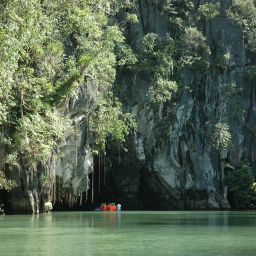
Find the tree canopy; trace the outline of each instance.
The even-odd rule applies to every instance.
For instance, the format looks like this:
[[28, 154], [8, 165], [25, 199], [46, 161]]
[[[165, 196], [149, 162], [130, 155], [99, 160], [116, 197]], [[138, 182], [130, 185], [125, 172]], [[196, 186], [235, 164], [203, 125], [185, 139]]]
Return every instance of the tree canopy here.
[[[1, 165], [20, 165], [35, 168], [38, 164], [48, 159], [63, 137], [63, 132], [68, 122], [60, 113], [59, 109], [64, 106], [74, 94], [79, 86], [90, 86], [96, 99], [90, 107], [92, 113], [99, 113], [92, 116], [91, 129], [94, 133], [96, 144], [104, 150], [107, 135], [123, 142], [125, 136], [129, 133], [128, 129], [135, 126], [131, 116], [122, 112], [122, 106], [118, 99], [110, 95], [111, 88], [115, 80], [116, 64], [124, 65], [127, 58], [132, 58], [132, 53], [125, 44], [122, 31], [113, 18], [117, 11], [123, 7], [129, 8], [131, 2], [114, 0], [105, 1], [99, 0], [61, 0], [57, 1], [43, 0], [5, 0], [0, 3], [0, 130], [0, 144], [4, 145], [5, 157]], [[98, 125], [104, 122], [106, 115], [112, 116], [112, 124], [104, 127], [104, 131], [101, 131]], [[117, 45], [126, 51], [126, 59], [122, 51], [117, 57], [116, 50]]]

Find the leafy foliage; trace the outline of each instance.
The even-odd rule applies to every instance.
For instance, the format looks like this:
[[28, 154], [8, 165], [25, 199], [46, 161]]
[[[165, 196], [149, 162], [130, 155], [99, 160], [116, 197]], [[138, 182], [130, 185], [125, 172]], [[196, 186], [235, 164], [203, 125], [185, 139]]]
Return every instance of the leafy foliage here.
[[188, 26], [190, 22], [190, 15], [192, 11], [194, 8], [194, 4], [193, 0], [164, 0], [162, 6], [162, 10], [163, 12], [168, 14], [169, 16], [170, 25], [173, 31], [175, 32], [176, 36], [182, 34], [184, 27]]
[[0, 171], [0, 190], [5, 190], [9, 191], [16, 187], [18, 185], [14, 182], [16, 181], [8, 180], [6, 177], [3, 171]]
[[242, 209], [255, 208], [256, 206], [256, 196], [255, 185], [251, 166], [247, 163], [243, 163], [240, 167], [236, 168], [235, 168], [229, 164], [225, 168], [227, 173], [225, 178], [224, 181], [225, 183], [228, 187], [228, 189], [231, 194], [231, 202], [234, 208]]
[[211, 139], [213, 147], [217, 149], [227, 149], [230, 144], [231, 139], [232, 137], [229, 128], [228, 124], [220, 122], [215, 125], [211, 134]]
[[199, 18], [199, 19], [204, 20], [210, 20], [214, 18], [220, 14], [220, 10], [219, 12], [220, 7], [220, 3], [218, 2], [214, 4], [213, 3], [209, 3], [201, 4], [198, 9], [197, 11]]
[[242, 26], [245, 36], [246, 42], [250, 51], [255, 52], [256, 52], [256, 2], [253, 0], [234, 0], [232, 6], [229, 11], [228, 13], [231, 18], [235, 20], [238, 24]]
[[217, 107], [215, 111], [217, 118], [223, 122], [224, 121], [228, 123], [232, 122], [237, 119], [237, 114], [243, 115], [244, 112], [242, 102], [242, 97], [243, 89], [239, 84], [234, 81], [231, 81], [227, 83], [223, 83], [219, 84], [218, 97], [218, 102]]
[[253, 85], [256, 78], [256, 66], [254, 65], [249, 65], [245, 67], [244, 71], [244, 75], [245, 81], [247, 85]]
[[[59, 115], [58, 110], [76, 93], [78, 86], [90, 83], [95, 97], [91, 109], [101, 109], [103, 104], [105, 109], [100, 115], [106, 115], [111, 113], [114, 120], [113, 124], [105, 127], [104, 134], [96, 131], [96, 141], [105, 142], [107, 134], [113, 133], [114, 138], [123, 141], [124, 136], [128, 134], [129, 120], [133, 122], [131, 117], [124, 122], [122, 118], [122, 107], [116, 98], [114, 103], [111, 98], [107, 98], [115, 80], [116, 64], [135, 63], [131, 50], [125, 46], [124, 37], [118, 25], [109, 20], [122, 8], [132, 6], [132, 1], [124, 1], [113, 0], [109, 1], [87, 0], [42, 1], [38, 0], [5, 0], [0, 3], [0, 50], [1, 54], [0, 65], [0, 118], [1, 140], [4, 144], [6, 154], [5, 164], [20, 164], [35, 168], [40, 162], [44, 162], [48, 159], [63, 137], [63, 132], [67, 125], [67, 121]], [[116, 50], [117, 46], [122, 50], [117, 62]], [[130, 15], [128, 20], [136, 22], [135, 15]], [[101, 102], [106, 100], [108, 105]], [[100, 119], [106, 120], [106, 116]], [[123, 128], [117, 128], [118, 124]], [[92, 130], [97, 129], [93, 125]]]
[[137, 49], [138, 57], [139, 61], [136, 67], [137, 71], [143, 72], [150, 76], [151, 81], [151, 85], [148, 91], [149, 101], [153, 103], [157, 103], [165, 102], [171, 100], [173, 95], [178, 89], [178, 84], [176, 81], [177, 79], [174, 75], [175, 62], [174, 57], [174, 42], [168, 33], [165, 37], [161, 38], [157, 35], [153, 33], [149, 33], [144, 36], [141, 42], [140, 48]]
[[256, 194], [256, 182], [253, 182], [252, 186], [251, 184], [251, 188]]
[[184, 54], [182, 58], [183, 63], [187, 65], [193, 66], [197, 68], [201, 67], [202, 68], [208, 67], [209, 65], [209, 61], [208, 59], [211, 53], [209, 46], [206, 43], [206, 39], [202, 33], [195, 27], [189, 27], [184, 30], [186, 31], [185, 32], [183, 38], [183, 42]]
[[121, 104], [118, 99], [113, 97], [112, 93], [109, 93], [107, 97], [103, 97], [98, 100], [97, 108], [95, 110], [90, 119], [90, 126], [95, 135], [96, 139], [95, 142], [96, 146], [95, 150], [105, 150], [106, 140], [110, 136], [121, 143], [125, 142], [125, 137], [129, 134], [130, 130], [136, 128], [136, 124], [131, 114], [129, 113], [123, 113]]
[[[149, 102], [156, 104], [162, 103], [173, 100], [178, 91], [179, 86], [183, 81], [183, 73], [182, 71], [184, 66], [194, 69], [206, 70], [209, 66], [209, 58], [211, 53], [210, 49], [202, 32], [195, 27], [191, 19], [195, 7], [194, 6], [193, 1], [186, 1], [166, 0], [161, 2], [158, 6], [163, 13], [167, 14], [170, 18], [170, 31], [173, 31], [164, 35], [158, 35], [152, 32], [145, 34], [141, 41], [136, 43], [136, 47], [135, 50], [138, 61], [136, 66], [134, 67], [135, 73], [139, 72], [144, 73], [149, 81], [148, 93], [147, 93]], [[200, 8], [201, 14], [210, 16], [210, 11], [215, 10], [213, 15], [217, 15], [217, 11], [218, 5], [206, 4]]]
[[63, 131], [65, 128], [65, 122], [55, 114], [49, 112], [45, 114], [47, 115], [44, 120], [39, 114], [29, 115], [19, 120], [21, 121], [17, 125], [16, 137], [14, 139], [15, 143], [14, 147], [23, 157], [23, 161], [24, 161], [31, 166], [37, 167], [36, 166], [38, 162], [42, 161], [46, 162], [50, 156], [52, 152], [53, 148], [55, 148], [62, 139], [63, 135]]
[[133, 13], [127, 13], [125, 18], [127, 22], [132, 23], [138, 23], [139, 21], [137, 15]]
[[169, 100], [171, 100], [173, 93], [177, 92], [178, 88], [178, 86], [176, 82], [175, 81], [165, 80], [161, 78], [159, 78], [154, 84], [153, 86], [149, 88], [149, 96], [152, 102], [155, 103], [160, 103], [165, 102]]

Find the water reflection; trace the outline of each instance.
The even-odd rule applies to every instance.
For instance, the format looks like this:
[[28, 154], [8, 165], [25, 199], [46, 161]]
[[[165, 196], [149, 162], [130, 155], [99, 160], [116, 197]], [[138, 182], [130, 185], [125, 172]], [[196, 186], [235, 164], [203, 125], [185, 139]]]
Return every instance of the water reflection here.
[[254, 236], [256, 224], [256, 214], [252, 212], [85, 212], [65, 212], [36, 216], [0, 216], [0, 256], [14, 256], [67, 255], [81, 256], [114, 255], [126, 256], [134, 255], [138, 256], [173, 255], [208, 256], [217, 255], [228, 256], [245, 255], [250, 256], [255, 255], [255, 241]]

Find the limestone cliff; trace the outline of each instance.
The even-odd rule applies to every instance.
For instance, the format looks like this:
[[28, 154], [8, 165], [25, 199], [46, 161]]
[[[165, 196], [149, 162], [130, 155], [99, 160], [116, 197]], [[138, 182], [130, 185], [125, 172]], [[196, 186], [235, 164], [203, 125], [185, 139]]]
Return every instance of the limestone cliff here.
[[[130, 139], [130, 149], [128, 154], [123, 154], [121, 161], [111, 159], [114, 163], [110, 171], [111, 179], [117, 192], [118, 199], [132, 208], [159, 209], [229, 208], [226, 189], [223, 184], [224, 170], [224, 164], [226, 160], [235, 165], [239, 163], [242, 158], [252, 157], [254, 159], [255, 151], [248, 127], [252, 127], [255, 119], [255, 105], [253, 89], [243, 82], [243, 73], [247, 60], [242, 29], [227, 16], [226, 12], [233, 1], [222, 0], [220, 4], [220, 15], [205, 23], [205, 28], [204, 32], [212, 53], [211, 60], [212, 62], [226, 54], [230, 57], [218, 67], [206, 73], [199, 70], [184, 69], [182, 89], [177, 101], [177, 105], [172, 113], [170, 104], [163, 104], [157, 109], [152, 108], [147, 102], [146, 97], [149, 84], [147, 78], [139, 73], [126, 72], [120, 71], [118, 80], [122, 85], [119, 94], [125, 103], [127, 108], [135, 114], [138, 125], [137, 131]], [[139, 24], [132, 26], [127, 34], [132, 45], [136, 44], [145, 33], [155, 33], [161, 36], [172, 32], [168, 26], [168, 16], [162, 13], [160, 7], [163, 1], [149, 0], [139, 2], [138, 8]], [[209, 135], [211, 125], [221, 119], [221, 115], [233, 117], [228, 119], [232, 135], [232, 146], [227, 150], [215, 150], [212, 146]], [[238, 94], [233, 94], [231, 89], [227, 91], [224, 87], [233, 82], [239, 90]], [[241, 110], [237, 109], [236, 102], [239, 98]], [[203, 3], [206, 1], [195, 1], [195, 6]], [[228, 97], [228, 101], [223, 98]], [[215, 3], [219, 1], [211, 1]]]
[[[31, 187], [32, 201], [38, 201], [40, 197], [48, 197], [61, 207], [85, 205], [96, 199], [96, 204], [103, 200], [113, 200], [121, 202], [128, 209], [199, 209], [226, 208], [230, 207], [227, 197], [227, 190], [223, 184], [224, 172], [224, 163], [227, 161], [234, 165], [239, 164], [243, 158], [249, 158], [254, 164], [255, 158], [255, 149], [254, 142], [250, 128], [254, 126], [256, 119], [254, 89], [250, 86], [244, 83], [244, 69], [249, 60], [245, 47], [243, 32], [240, 26], [229, 18], [226, 12], [232, 4], [232, 0], [210, 1], [220, 3], [220, 14], [204, 23], [203, 33], [211, 50], [210, 62], [214, 62], [227, 56], [221, 63], [206, 73], [201, 70], [184, 67], [179, 92], [175, 96], [175, 104], [168, 102], [163, 103], [156, 107], [151, 105], [147, 99], [148, 90], [150, 86], [150, 79], [142, 72], [136, 72], [132, 69], [118, 69], [117, 83], [119, 88], [116, 93], [123, 103], [124, 108], [134, 114], [137, 122], [137, 130], [129, 136], [126, 146], [129, 152], [125, 152], [114, 143], [108, 145], [106, 155], [94, 157], [89, 146], [91, 137], [88, 127], [87, 113], [90, 99], [84, 86], [80, 87], [76, 97], [69, 102], [65, 109], [64, 113], [72, 118], [75, 131], [69, 129], [66, 133], [64, 143], [59, 149], [59, 160], [52, 159], [49, 162], [48, 171], [52, 177], [48, 187], [44, 189], [37, 177], [25, 177], [21, 178], [20, 188], [13, 191], [10, 198], [14, 201], [13, 209], [20, 209], [28, 208], [26, 198], [30, 196], [22, 194], [26, 187]], [[162, 8], [164, 0], [137, 0], [136, 5], [136, 12], [140, 23], [131, 25], [126, 30], [127, 42], [134, 48], [138, 47], [139, 42], [146, 34], [151, 33], [157, 34], [160, 38], [173, 33], [169, 22], [171, 14], [165, 13]], [[232, 146], [227, 150], [216, 150], [212, 145], [210, 135], [212, 125], [229, 116], [228, 122], [232, 136]], [[197, 7], [206, 1], [194, 0], [195, 12]], [[236, 85], [235, 91], [227, 87], [227, 85]], [[87, 198], [88, 191], [90, 199]]]

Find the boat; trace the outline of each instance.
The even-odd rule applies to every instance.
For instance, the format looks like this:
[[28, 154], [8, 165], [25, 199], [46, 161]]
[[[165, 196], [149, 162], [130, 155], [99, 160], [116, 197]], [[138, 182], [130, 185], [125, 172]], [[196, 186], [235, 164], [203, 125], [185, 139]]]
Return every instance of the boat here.
[[102, 203], [100, 208], [101, 208], [102, 211], [116, 211], [117, 209], [117, 205], [116, 207], [115, 203], [111, 203], [107, 204], [106, 203]]

